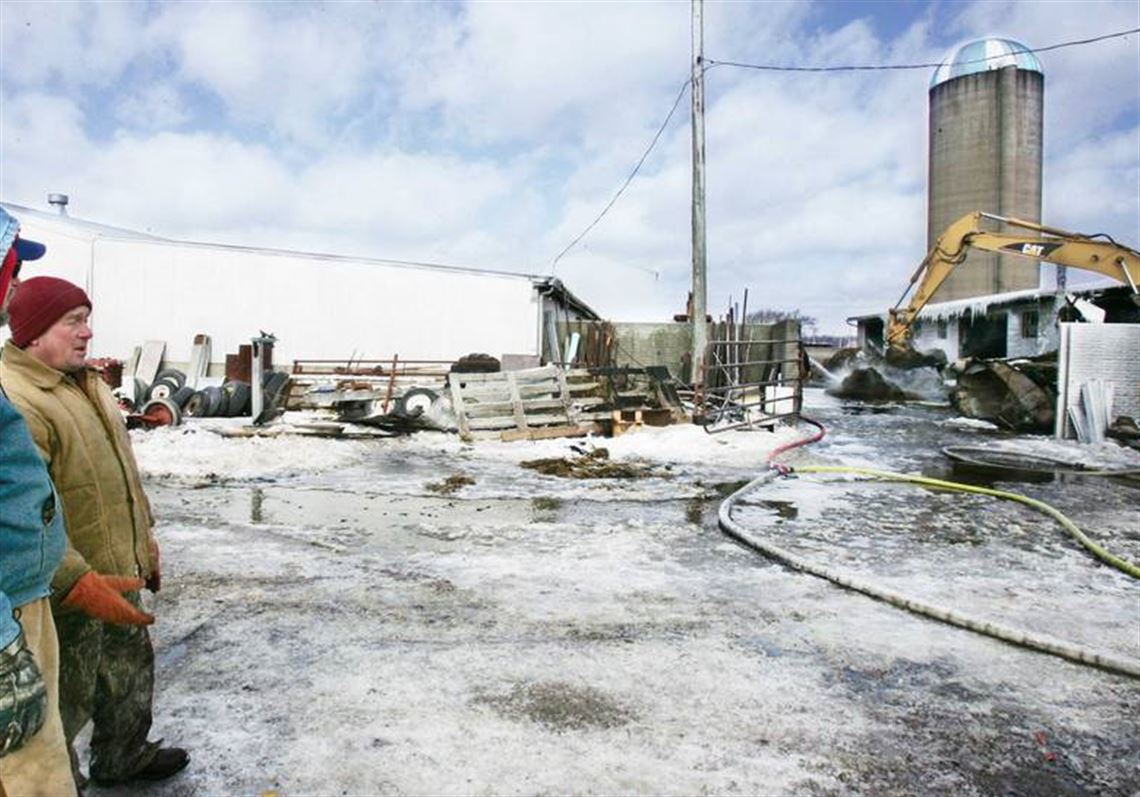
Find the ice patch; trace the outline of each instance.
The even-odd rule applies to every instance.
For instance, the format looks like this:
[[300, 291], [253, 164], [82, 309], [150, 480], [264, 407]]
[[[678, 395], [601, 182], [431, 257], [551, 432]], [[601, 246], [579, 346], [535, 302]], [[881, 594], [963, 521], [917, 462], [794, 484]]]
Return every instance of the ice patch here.
[[987, 431], [999, 429], [996, 425], [988, 421], [960, 416], [939, 422], [939, 425], [947, 428], [951, 428], [969, 430], [985, 430]]

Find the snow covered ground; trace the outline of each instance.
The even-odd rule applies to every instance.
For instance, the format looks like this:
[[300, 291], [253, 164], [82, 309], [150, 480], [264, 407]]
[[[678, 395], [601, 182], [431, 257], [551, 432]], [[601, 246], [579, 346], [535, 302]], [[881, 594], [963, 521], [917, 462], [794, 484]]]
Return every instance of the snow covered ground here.
[[[182, 795], [548, 794], [1134, 794], [1140, 779], [1140, 690], [1135, 680], [1073, 664], [914, 616], [776, 565], [733, 543], [716, 526], [721, 498], [763, 470], [767, 453], [814, 430], [709, 434], [690, 426], [646, 429], [615, 439], [467, 444], [437, 433], [390, 439], [226, 438], [198, 424], [135, 434], [134, 441], [157, 514], [164, 553], [164, 589], [153, 601], [158, 668], [155, 733], [192, 750], [191, 768], [168, 783], [113, 794]], [[996, 499], [805, 475], [780, 481], [740, 502], [737, 519], [793, 548], [915, 596], [1140, 662], [1140, 591], [1135, 580], [1097, 563], [1043, 515]], [[1013, 437], [955, 420], [945, 409], [904, 407], [867, 411], [813, 394], [810, 412], [829, 426], [824, 442], [785, 456], [785, 462], [845, 464], [953, 477], [939, 445], [999, 446], [1115, 467], [1140, 467], [1136, 451]], [[1122, 481], [1068, 476], [1000, 485], [1051, 502], [1117, 555], [1140, 561], [1140, 488]], [[571, 448], [607, 447], [612, 460], [645, 466], [645, 478], [576, 480], [538, 474], [520, 462], [576, 454]], [[444, 480], [460, 474], [470, 482], [448, 494]]]

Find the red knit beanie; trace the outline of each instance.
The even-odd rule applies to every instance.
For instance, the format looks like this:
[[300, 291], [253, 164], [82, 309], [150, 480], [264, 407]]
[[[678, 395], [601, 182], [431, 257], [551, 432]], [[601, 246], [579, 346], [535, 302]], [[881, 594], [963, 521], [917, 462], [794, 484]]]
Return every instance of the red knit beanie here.
[[12, 342], [21, 349], [48, 330], [67, 312], [82, 305], [92, 308], [92, 303], [83, 289], [63, 279], [46, 276], [37, 276], [21, 282], [9, 306], [9, 324]]

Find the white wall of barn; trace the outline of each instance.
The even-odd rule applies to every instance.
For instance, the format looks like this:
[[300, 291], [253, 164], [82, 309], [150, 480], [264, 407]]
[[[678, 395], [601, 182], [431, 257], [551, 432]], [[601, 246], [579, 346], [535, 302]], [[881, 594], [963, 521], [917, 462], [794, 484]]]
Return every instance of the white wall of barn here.
[[21, 219], [25, 236], [48, 244], [48, 256], [27, 267], [26, 277], [42, 274], [63, 277], [86, 288], [94, 303], [92, 356], [126, 358], [147, 339], [165, 341], [167, 362], [189, 362], [194, 335], [205, 332], [211, 339], [214, 364], [264, 330], [278, 336], [273, 362], [280, 368], [295, 359], [388, 359], [397, 353], [402, 360], [450, 360], [474, 351], [492, 354], [539, 354], [542, 301], [530, 277], [294, 253], [175, 242], [149, 238], [105, 238], [72, 229], [66, 220]]
[[89, 235], [70, 231], [65, 227], [55, 227], [45, 228], [31, 220], [20, 217], [22, 236], [44, 243], [49, 247], [44, 258], [23, 264], [20, 276], [23, 280], [39, 276], [52, 276], [64, 278], [84, 288], [90, 294], [92, 286], [91, 279], [92, 250], [94, 239]]
[[215, 362], [263, 330], [276, 335], [275, 360], [280, 366], [294, 359], [386, 359], [398, 354], [401, 359], [453, 359], [469, 352], [538, 354], [539, 299], [530, 281], [524, 278], [242, 250], [101, 240], [95, 246], [94, 287], [98, 311], [96, 331], [108, 355], [121, 356], [146, 339], [166, 340], [169, 360], [188, 361], [194, 334], [204, 332], [211, 336]]

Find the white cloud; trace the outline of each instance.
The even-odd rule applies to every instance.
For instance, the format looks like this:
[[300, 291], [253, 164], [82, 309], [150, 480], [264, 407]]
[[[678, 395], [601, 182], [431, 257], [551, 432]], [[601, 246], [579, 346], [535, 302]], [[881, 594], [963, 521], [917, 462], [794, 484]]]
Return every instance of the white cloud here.
[[[651, 90], [674, 86], [686, 75], [689, 46], [688, 8], [676, 3], [602, 3], [586, 6], [569, 3], [472, 3], [454, 23], [458, 29], [442, 31], [439, 37], [451, 51], [425, 65], [425, 73], [414, 95], [405, 99], [413, 107], [441, 106], [445, 117], [464, 134], [487, 140], [514, 140], [545, 132], [560, 121], [581, 122], [580, 113], [593, 112], [592, 122], [608, 127], [607, 119], [632, 105], [640, 108], [647, 84]], [[549, 132], [562, 139], [581, 137], [587, 129], [571, 127]]]
[[328, 158], [307, 169], [301, 181], [302, 192], [310, 201], [309, 223], [315, 228], [349, 231], [371, 226], [373, 239], [379, 243], [386, 239], [430, 245], [435, 240], [457, 237], [477, 223], [485, 208], [494, 202], [508, 201], [511, 180], [492, 164], [460, 161], [453, 158], [398, 153], [387, 156], [360, 156]]
[[145, 47], [145, 37], [140, 35], [146, 7], [140, 3], [31, 2], [17, 0], [5, 0], [0, 13], [0, 53], [6, 86], [35, 88], [50, 85], [72, 90], [101, 85], [116, 80]]
[[247, 223], [254, 225], [281, 217], [281, 208], [286, 207], [293, 190], [290, 175], [266, 148], [208, 134], [161, 133], [151, 137], [120, 136], [93, 154], [77, 173], [80, 185], [75, 192], [79, 197], [96, 199], [102, 212], [112, 219], [147, 219], [146, 228], [161, 233], [205, 228], [221, 231], [227, 239]]
[[1113, 232], [1124, 242], [1136, 247], [1137, 241], [1126, 236], [1140, 228], [1140, 126], [1089, 139], [1052, 162], [1044, 204], [1045, 208], [1044, 218], [1052, 225], [1086, 233]]
[[381, 54], [371, 50], [374, 19], [360, 12], [380, 6], [356, 4], [188, 3], [163, 5], [163, 12], [152, 24], [152, 32], [166, 43], [176, 60], [179, 78], [219, 96], [229, 117], [237, 123], [307, 145], [322, 145], [333, 139], [345, 108], [366, 98], [378, 80], [369, 73], [373, 57]]
[[113, 111], [116, 121], [123, 127], [130, 129], [147, 129], [155, 131], [180, 127], [190, 120], [190, 115], [177, 88], [169, 83], [142, 87], [138, 92], [125, 93], [115, 104]]
[[65, 191], [73, 176], [75, 167], [87, 160], [93, 148], [84, 130], [82, 111], [72, 99], [52, 94], [35, 92], [13, 93], [0, 90], [0, 193], [4, 198], [38, 204], [43, 201], [48, 191]]

